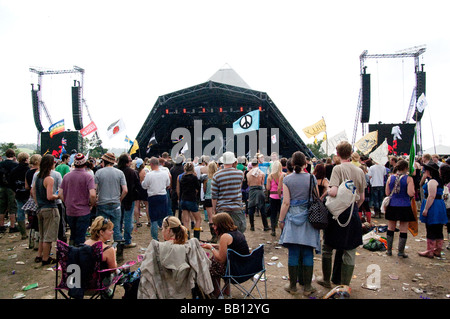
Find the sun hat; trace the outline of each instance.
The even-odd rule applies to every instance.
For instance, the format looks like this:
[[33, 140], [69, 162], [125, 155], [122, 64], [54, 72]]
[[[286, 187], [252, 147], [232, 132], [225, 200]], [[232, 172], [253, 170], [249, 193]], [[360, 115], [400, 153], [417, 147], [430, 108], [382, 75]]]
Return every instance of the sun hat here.
[[426, 169], [429, 168], [427, 169], [432, 170], [439, 171], [439, 167], [436, 163], [432, 162], [430, 163], [425, 164], [422, 166]]
[[220, 157], [220, 162], [224, 164], [233, 164], [238, 160], [235, 157], [233, 152], [225, 152], [221, 158]]
[[73, 164], [76, 166], [81, 166], [85, 164], [86, 162], [86, 158], [83, 153], [79, 153], [75, 155]]

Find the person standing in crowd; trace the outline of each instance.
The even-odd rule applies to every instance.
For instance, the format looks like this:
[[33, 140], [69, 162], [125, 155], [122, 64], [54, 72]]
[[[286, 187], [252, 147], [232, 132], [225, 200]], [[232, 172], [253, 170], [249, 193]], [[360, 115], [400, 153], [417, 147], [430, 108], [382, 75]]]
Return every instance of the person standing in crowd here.
[[178, 210], [178, 219], [182, 220], [181, 211], [179, 208], [179, 200], [177, 192], [177, 187], [178, 179], [179, 175], [184, 173], [184, 156], [180, 155], [178, 155], [175, 160], [175, 164], [170, 170], [171, 178], [170, 182], [171, 198], [171, 204], [172, 210], [174, 215], [176, 215], [176, 211]]
[[182, 211], [182, 221], [184, 226], [189, 229], [190, 222], [192, 216], [194, 220], [194, 237], [200, 240], [201, 215], [198, 208], [197, 198], [201, 188], [200, 182], [195, 172], [193, 163], [189, 162], [184, 165], [184, 170], [185, 172], [178, 181], [179, 185], [178, 190], [179, 188], [180, 208]]
[[[450, 186], [450, 165], [446, 163], [450, 161], [450, 160], [447, 160], [439, 169], [440, 176], [442, 180], [443, 185], [447, 187], [447, 190]], [[449, 194], [446, 194], [444, 200], [446, 205], [446, 210], [448, 222], [447, 220], [447, 227], [448, 241], [447, 249], [450, 250], [450, 201]]]
[[139, 183], [137, 186], [137, 198], [135, 202], [134, 213], [135, 218], [136, 222], [136, 228], [140, 227], [143, 225], [139, 222], [140, 218], [141, 206], [145, 206], [144, 207], [148, 222], [148, 226], [151, 226], [151, 221], [149, 215], [148, 205], [147, 198], [148, 198], [146, 190], [142, 188], [142, 183], [145, 178], [147, 171], [145, 167], [144, 162], [140, 157], [136, 161], [136, 169], [139, 179]]
[[366, 187], [366, 181], [365, 176], [362, 170], [351, 163], [352, 145], [345, 141], [341, 141], [336, 148], [336, 153], [340, 160], [341, 164], [334, 166], [329, 184], [328, 196], [336, 197], [338, 194], [338, 188], [345, 179], [349, 179], [353, 181], [356, 188], [356, 201], [351, 212], [351, 205], [338, 217], [341, 222], [348, 220], [350, 213], [351, 217], [349, 224], [345, 227], [341, 227], [329, 214], [328, 226], [324, 231], [323, 237], [324, 241], [322, 249], [322, 264], [323, 280], [321, 284], [326, 287], [331, 287], [330, 279], [332, 271], [332, 266], [331, 266], [333, 250], [343, 250], [341, 269], [341, 279], [340, 281], [342, 285], [350, 285], [355, 265], [356, 248], [362, 244], [362, 224], [359, 215], [359, 208], [364, 201], [365, 197], [364, 191]]
[[24, 152], [18, 153], [17, 159], [19, 164], [11, 170], [9, 178], [9, 182], [13, 188], [15, 195], [17, 210], [16, 218], [17, 222], [17, 227], [21, 234], [21, 239], [27, 239], [28, 237], [26, 232], [25, 219], [25, 212], [22, 208], [29, 198], [30, 196], [30, 191], [26, 188], [25, 179], [26, 174], [29, 169], [29, 154]]
[[213, 225], [213, 221], [212, 221], [214, 214], [212, 207], [211, 190], [211, 183], [214, 175], [217, 171], [217, 165], [214, 161], [210, 161], [208, 165], [208, 170], [207, 179], [203, 180], [204, 198], [204, 208], [206, 209], [208, 217], [209, 228], [211, 233], [212, 238], [211, 236], [210, 242], [215, 243], [217, 242], [217, 235], [214, 229]]
[[425, 224], [426, 228], [427, 248], [424, 252], [418, 252], [420, 256], [429, 258], [440, 257], [443, 244], [443, 227], [448, 221], [445, 203], [442, 197], [443, 195], [444, 184], [439, 173], [439, 166], [432, 161], [423, 165], [424, 169], [424, 174], [426, 181], [423, 187], [424, 193], [424, 198], [422, 201], [420, 212], [420, 221]]
[[85, 242], [86, 232], [89, 227], [91, 219], [90, 217], [91, 209], [95, 204], [96, 200], [96, 192], [94, 178], [90, 173], [85, 170], [87, 162], [85, 156], [81, 153], [79, 153], [75, 156], [73, 164], [75, 168], [71, 172], [67, 173], [63, 179], [59, 189], [59, 195], [61, 199], [65, 204], [68, 223], [70, 228], [70, 235], [69, 244], [75, 246], [81, 245]]
[[369, 168], [368, 175], [370, 178], [370, 183], [371, 187], [370, 191], [371, 195], [371, 200], [369, 205], [374, 207], [374, 211], [381, 219], [381, 205], [384, 199], [385, 185], [386, 168], [382, 164], [375, 162], [373, 159], [371, 160], [375, 163]]
[[31, 236], [29, 243], [29, 248], [37, 250], [39, 243], [39, 232], [37, 218], [37, 205], [32, 195], [31, 191], [33, 183], [33, 178], [35, 174], [39, 169], [40, 163], [42, 156], [39, 154], [34, 154], [30, 157], [29, 164], [29, 169], [25, 176], [25, 188], [30, 192], [30, 198], [22, 209], [28, 214], [29, 228], [34, 231], [30, 232]]
[[122, 171], [114, 167], [116, 160], [114, 153], [106, 153], [101, 157], [102, 161], [102, 168], [96, 171], [94, 179], [98, 196], [97, 199], [97, 215], [109, 219], [114, 225], [114, 241], [122, 241], [123, 238], [120, 227], [121, 213], [121, 203], [127, 194], [128, 190], [125, 176]]
[[435, 154], [434, 153], [431, 157], [432, 162], [433, 162], [439, 166], [440, 167], [443, 163], [440, 159], [439, 155]]
[[168, 173], [159, 169], [159, 160], [155, 157], [153, 157], [149, 160], [151, 171], [147, 173], [142, 183], [142, 187], [147, 190], [149, 211], [149, 214], [151, 222], [151, 235], [153, 239], [158, 240], [158, 223], [163, 221], [161, 220], [167, 216], [167, 194], [166, 190], [170, 185], [170, 179]]
[[56, 200], [59, 199], [59, 195], [54, 194], [54, 180], [51, 173], [55, 165], [54, 157], [49, 154], [42, 157], [40, 164], [39, 172], [35, 175], [36, 179], [33, 185], [32, 190], [33, 197], [38, 207], [38, 215], [39, 232], [40, 236], [38, 252], [34, 262], [41, 262], [43, 266], [56, 263], [56, 260], [50, 256], [52, 245], [52, 243], [57, 241], [60, 218]]
[[55, 171], [59, 172], [60, 173], [62, 178], [64, 178], [65, 175], [70, 172], [70, 168], [68, 164], [70, 157], [71, 156], [66, 153], [62, 155], [61, 159], [61, 163], [56, 166]]
[[415, 217], [411, 205], [410, 197], [414, 197], [415, 192], [414, 187], [414, 182], [412, 177], [408, 176], [409, 166], [408, 162], [402, 159], [397, 162], [397, 173], [390, 176], [387, 181], [386, 188], [386, 196], [391, 196], [389, 205], [386, 209], [385, 217], [388, 221], [387, 238], [387, 255], [391, 257], [395, 231], [398, 220], [400, 223], [400, 232], [398, 246], [398, 256], [405, 258], [409, 257], [404, 251], [406, 246], [408, 227], [410, 221], [415, 221]]
[[360, 156], [357, 152], [353, 152], [351, 156], [351, 163], [356, 166], [359, 167], [361, 165], [360, 160]]
[[276, 237], [276, 228], [278, 224], [278, 219], [280, 211], [281, 205], [282, 190], [279, 187], [280, 181], [283, 175], [282, 168], [280, 161], [273, 161], [271, 172], [268, 177], [266, 187], [269, 194], [270, 215], [271, 227], [271, 235]]
[[321, 250], [320, 243], [320, 232], [312, 226], [308, 219], [309, 214], [308, 209], [310, 198], [310, 187], [315, 189], [318, 195], [317, 181], [315, 177], [305, 171], [307, 163], [305, 154], [297, 150], [292, 156], [292, 164], [294, 167], [294, 172], [283, 179], [283, 201], [280, 212], [279, 221], [282, 231], [279, 242], [282, 245], [288, 248], [288, 263], [289, 283], [285, 286], [285, 290], [292, 294], [297, 293], [297, 281], [304, 286], [303, 292], [306, 296], [315, 292], [315, 288], [312, 285], [313, 269], [314, 263], [313, 259], [314, 255], [314, 249], [318, 254]]
[[15, 158], [15, 153], [13, 149], [8, 149], [5, 153], [6, 159], [0, 162], [0, 233], [6, 232], [6, 228], [4, 223], [6, 212], [7, 212], [9, 217], [10, 223], [9, 232], [14, 233], [19, 231], [17, 227], [15, 226], [16, 220], [17, 205], [16, 202], [13, 187], [9, 182], [9, 175], [12, 169], [16, 167], [18, 164]]
[[123, 223], [124, 248], [134, 248], [137, 244], [132, 242], [132, 232], [134, 227], [133, 222], [134, 209], [135, 201], [137, 198], [137, 187], [140, 183], [139, 178], [136, 171], [130, 167], [132, 160], [130, 154], [124, 153], [119, 157], [118, 164], [117, 168], [123, 172], [125, 176], [128, 191], [126, 195], [123, 199], [121, 203], [121, 211]]
[[238, 158], [238, 163], [236, 167], [239, 170], [243, 172], [244, 176], [241, 188], [242, 198], [242, 200], [245, 206], [245, 216], [248, 216], [248, 205], [249, 189], [247, 177], [248, 171], [248, 162], [245, 156], [241, 156], [239, 157]]
[[213, 210], [214, 213], [227, 212], [232, 218], [234, 223], [240, 232], [244, 233], [246, 229], [246, 218], [242, 206], [242, 194], [241, 187], [244, 176], [243, 172], [233, 167], [233, 164], [237, 163], [237, 160], [232, 152], [225, 152], [219, 161], [223, 164], [224, 168], [220, 170], [215, 174], [211, 183], [211, 191]]
[[253, 231], [255, 230], [254, 223], [254, 219], [255, 211], [258, 210], [261, 216], [264, 229], [264, 231], [268, 231], [270, 229], [268, 225], [266, 213], [264, 188], [265, 174], [259, 168], [259, 163], [257, 159], [252, 160], [252, 169], [248, 172], [247, 176], [247, 180], [249, 188], [249, 198], [248, 202], [249, 212], [250, 230]]
[[326, 177], [326, 172], [325, 165], [321, 163], [317, 164], [313, 172], [313, 174], [316, 178], [318, 185], [319, 195], [322, 200], [325, 196], [328, 189], [329, 182], [327, 178]]

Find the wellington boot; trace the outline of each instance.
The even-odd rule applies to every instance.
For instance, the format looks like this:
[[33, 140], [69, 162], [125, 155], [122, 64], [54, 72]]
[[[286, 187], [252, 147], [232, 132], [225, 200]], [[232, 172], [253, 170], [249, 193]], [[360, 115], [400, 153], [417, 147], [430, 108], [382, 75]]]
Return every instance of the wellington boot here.
[[405, 252], [405, 250], [407, 238], [401, 237], [399, 238], [398, 249], [398, 255], [399, 257], [408, 258], [408, 256]]
[[332, 269], [332, 259], [330, 258], [322, 258], [322, 272], [323, 276], [322, 280], [319, 280], [318, 283], [324, 287], [328, 288], [332, 288], [331, 283], [330, 281]]
[[350, 286], [350, 284], [353, 274], [354, 269], [354, 265], [350, 265], [342, 264], [341, 269], [341, 284], [344, 285]]
[[437, 257], [441, 257], [441, 253], [443, 244], [443, 239], [437, 239], [435, 243], [435, 247], [433, 251], [434, 256]]
[[394, 236], [390, 234], [387, 234], [386, 238], [387, 244], [387, 250], [386, 252], [387, 256], [392, 256], [392, 251]]
[[427, 250], [422, 252], [418, 252], [419, 256], [430, 258], [432, 258], [434, 257], [434, 253], [433, 252], [435, 247], [436, 241], [437, 240], [427, 239]]
[[27, 232], [26, 229], [25, 221], [18, 221], [18, 228], [21, 234], [21, 239], [23, 240], [28, 238]]
[[297, 292], [297, 288], [296, 283], [297, 285], [298, 266], [288, 266], [289, 279], [289, 283], [286, 285], [285, 285], [284, 289], [291, 294], [296, 294]]
[[313, 266], [303, 266], [303, 283], [304, 281], [303, 295], [308, 296], [314, 293], [316, 290], [312, 285], [313, 270]]

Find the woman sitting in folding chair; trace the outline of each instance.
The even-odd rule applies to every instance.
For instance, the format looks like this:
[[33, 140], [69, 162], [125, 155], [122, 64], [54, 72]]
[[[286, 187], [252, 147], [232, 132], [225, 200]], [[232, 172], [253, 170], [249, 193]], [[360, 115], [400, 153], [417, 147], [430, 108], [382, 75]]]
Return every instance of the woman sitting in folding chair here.
[[[90, 230], [91, 238], [85, 241], [85, 244], [91, 246], [100, 241], [103, 243], [103, 255], [101, 269], [117, 269], [116, 254], [116, 248], [106, 244], [107, 241], [111, 239], [114, 233], [113, 229], [114, 225], [110, 220], [106, 219], [102, 216], [97, 216], [91, 225]], [[103, 272], [102, 274], [103, 278], [102, 279], [106, 286], [114, 277], [112, 272]]]
[[[203, 248], [211, 250], [212, 254], [211, 260], [212, 262], [210, 270], [211, 275], [214, 286], [214, 296], [217, 297], [220, 295], [220, 279], [225, 275], [227, 256], [227, 250], [232, 249], [242, 255], [248, 255], [250, 252], [245, 236], [238, 230], [231, 217], [228, 213], [220, 213], [213, 216], [213, 227], [215, 230], [219, 239], [218, 244], [204, 244]], [[225, 295], [230, 295], [230, 287], [229, 285], [225, 291]]]

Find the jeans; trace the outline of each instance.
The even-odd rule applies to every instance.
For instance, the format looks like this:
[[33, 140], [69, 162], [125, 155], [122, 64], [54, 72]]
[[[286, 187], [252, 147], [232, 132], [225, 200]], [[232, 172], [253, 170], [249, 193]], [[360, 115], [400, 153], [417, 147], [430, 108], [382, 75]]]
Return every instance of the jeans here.
[[19, 222], [25, 221], [25, 211], [22, 209], [23, 205], [28, 201], [26, 200], [20, 200], [16, 199], [17, 211], [16, 217], [16, 221]]
[[377, 187], [372, 187], [371, 190], [371, 201], [373, 205], [374, 209], [379, 210], [381, 207], [382, 202], [384, 198], [384, 195], [385, 189], [383, 186], [379, 186]]
[[303, 245], [297, 244], [287, 244], [288, 250], [288, 265], [291, 266], [297, 266], [299, 265], [299, 261], [302, 261], [302, 265], [305, 266], [311, 266], [315, 265], [313, 260], [314, 254], [313, 252], [314, 248], [310, 246]]
[[123, 240], [123, 236], [122, 236], [120, 227], [121, 213], [121, 209], [120, 204], [113, 203], [111, 204], [97, 205], [97, 216], [102, 216], [105, 218], [109, 219], [114, 225], [114, 233], [113, 238], [114, 236], [114, 241], [119, 241]]
[[123, 222], [124, 228], [123, 226], [125, 245], [131, 244], [132, 238], [131, 234], [132, 234], [133, 229], [133, 225], [134, 211], [135, 203], [133, 200], [130, 210], [123, 210]]
[[84, 243], [86, 238], [86, 232], [88, 228], [90, 225], [90, 214], [86, 214], [88, 215], [80, 216], [71, 216], [67, 215], [67, 219], [69, 224], [70, 230], [70, 239], [69, 243], [72, 245], [76, 246]]

